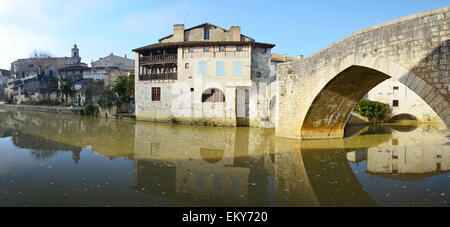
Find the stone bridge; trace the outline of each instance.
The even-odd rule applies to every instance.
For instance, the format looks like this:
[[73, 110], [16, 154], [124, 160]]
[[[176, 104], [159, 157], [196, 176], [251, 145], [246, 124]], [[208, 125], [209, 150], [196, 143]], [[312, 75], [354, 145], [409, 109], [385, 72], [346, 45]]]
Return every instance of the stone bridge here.
[[339, 138], [344, 136], [344, 129], [350, 113], [354, 108], [359, 100], [378, 84], [391, 77], [403, 83], [422, 98], [440, 117], [449, 128], [450, 122], [450, 107], [449, 102], [450, 96], [449, 77], [450, 63], [450, 31], [449, 27], [450, 7], [444, 7], [395, 20], [368, 28], [354, 33], [301, 61], [281, 64], [278, 73], [278, 111], [279, 115], [277, 124], [276, 135], [280, 137], [301, 138], [306, 139]]

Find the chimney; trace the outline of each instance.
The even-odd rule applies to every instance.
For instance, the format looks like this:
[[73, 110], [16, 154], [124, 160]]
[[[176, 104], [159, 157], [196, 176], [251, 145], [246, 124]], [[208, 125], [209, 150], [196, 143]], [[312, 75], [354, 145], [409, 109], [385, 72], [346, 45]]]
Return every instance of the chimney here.
[[303, 55], [299, 55], [298, 54], [297, 59], [302, 60], [304, 59], [304, 56]]
[[173, 26], [173, 42], [184, 42], [184, 24], [177, 24]]
[[230, 30], [232, 34], [232, 41], [241, 41], [241, 28], [238, 26], [232, 26], [230, 29]]

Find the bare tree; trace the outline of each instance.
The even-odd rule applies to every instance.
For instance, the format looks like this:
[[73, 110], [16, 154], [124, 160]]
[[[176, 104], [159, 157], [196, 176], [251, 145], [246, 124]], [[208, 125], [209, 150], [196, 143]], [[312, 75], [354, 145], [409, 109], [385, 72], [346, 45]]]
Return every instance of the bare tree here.
[[38, 76], [40, 76], [45, 73], [45, 71], [51, 64], [50, 58], [52, 57], [51, 53], [48, 52], [43, 50], [34, 50], [30, 56], [31, 61], [38, 69]]

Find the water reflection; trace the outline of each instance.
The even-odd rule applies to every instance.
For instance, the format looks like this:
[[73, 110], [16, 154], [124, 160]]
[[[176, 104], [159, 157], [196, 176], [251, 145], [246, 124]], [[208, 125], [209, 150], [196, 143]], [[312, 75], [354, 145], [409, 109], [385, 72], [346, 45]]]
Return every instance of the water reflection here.
[[[81, 174], [96, 177], [90, 184], [98, 185], [106, 179], [115, 180], [108, 171], [118, 166], [117, 160], [129, 161], [131, 169], [116, 170], [126, 172], [127, 176], [117, 181], [116, 190], [100, 188], [77, 198], [80, 205], [103, 205], [107, 204], [161, 206], [163, 201], [170, 201], [165, 206], [351, 206], [408, 205], [414, 202], [419, 205], [446, 205], [449, 198], [449, 166], [448, 131], [444, 129], [419, 127], [415, 129], [380, 127], [355, 129], [349, 138], [335, 140], [301, 141], [275, 138], [272, 130], [248, 128], [216, 128], [105, 120], [70, 116], [63, 116], [35, 113], [17, 113], [0, 113], [0, 135], [11, 138], [15, 147], [28, 150], [37, 162], [62, 159], [64, 153], [71, 152], [72, 163], [85, 164], [77, 167]], [[430, 200], [426, 203], [416, 203], [423, 196], [413, 192], [393, 205], [385, 193], [393, 188], [393, 184], [382, 179], [388, 179], [398, 183], [402, 181], [415, 181], [425, 185], [433, 176], [441, 176], [433, 187], [425, 189], [438, 194], [439, 199]], [[50, 194], [48, 205], [75, 205], [61, 198], [52, 199]], [[113, 161], [101, 162], [90, 155], [89, 150]], [[34, 187], [22, 183], [21, 190], [32, 195]], [[1, 153], [0, 163], [15, 152]], [[63, 177], [73, 178], [76, 173], [66, 172]], [[14, 200], [20, 205], [28, 205], [26, 200]], [[65, 164], [55, 167], [53, 171], [69, 167]], [[71, 187], [70, 182], [65, 182], [61, 187]], [[99, 195], [103, 196], [103, 201], [95, 201]], [[43, 180], [33, 184], [48, 184]], [[0, 197], [0, 205], [6, 203]], [[17, 172], [23, 167], [15, 167]], [[7, 187], [2, 185], [0, 192]], [[421, 185], [412, 185], [418, 189]], [[374, 187], [373, 182], [379, 183]]]

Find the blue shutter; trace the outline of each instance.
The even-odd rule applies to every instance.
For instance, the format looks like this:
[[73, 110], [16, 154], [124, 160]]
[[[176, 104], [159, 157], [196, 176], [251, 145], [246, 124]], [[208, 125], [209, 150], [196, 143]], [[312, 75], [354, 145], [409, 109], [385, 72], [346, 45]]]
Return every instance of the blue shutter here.
[[202, 61], [203, 62], [199, 62], [199, 75], [202, 76], [206, 76], [206, 62]]
[[240, 61], [235, 61], [234, 64], [234, 76], [242, 76], [242, 62]]
[[216, 75], [219, 76], [225, 76], [225, 62], [223, 61], [218, 61], [216, 64]]

